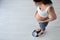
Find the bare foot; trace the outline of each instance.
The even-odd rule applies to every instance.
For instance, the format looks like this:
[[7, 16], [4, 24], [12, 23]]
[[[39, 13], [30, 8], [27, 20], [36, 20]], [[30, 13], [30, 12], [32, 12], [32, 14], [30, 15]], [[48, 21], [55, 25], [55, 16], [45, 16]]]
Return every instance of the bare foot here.
[[41, 29], [37, 29], [36, 31], [41, 31]]
[[45, 32], [43, 31], [42, 31], [37, 34], [40, 35], [41, 35]]

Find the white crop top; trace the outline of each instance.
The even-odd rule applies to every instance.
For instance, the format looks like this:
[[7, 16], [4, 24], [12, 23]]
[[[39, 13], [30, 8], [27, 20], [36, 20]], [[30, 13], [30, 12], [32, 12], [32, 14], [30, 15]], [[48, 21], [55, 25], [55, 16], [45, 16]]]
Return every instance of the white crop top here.
[[37, 8], [38, 13], [41, 17], [45, 18], [48, 17], [52, 17], [47, 13], [48, 9], [53, 5], [49, 5], [44, 11], [40, 10], [39, 5]]

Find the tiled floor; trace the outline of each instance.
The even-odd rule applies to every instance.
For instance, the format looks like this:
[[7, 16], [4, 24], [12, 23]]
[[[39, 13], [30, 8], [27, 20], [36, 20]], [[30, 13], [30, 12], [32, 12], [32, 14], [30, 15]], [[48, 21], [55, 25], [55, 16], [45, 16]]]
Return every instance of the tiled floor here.
[[59, 19], [60, 15], [60, 3], [59, 5], [60, 1], [60, 0], [51, 0], [55, 3], [53, 4], [57, 15], [57, 20], [54, 21], [49, 23], [48, 27], [47, 25], [46, 33], [43, 35], [37, 38], [33, 37], [31, 33], [32, 33], [33, 30], [39, 28], [39, 26], [37, 22], [34, 17], [34, 11], [36, 10], [36, 6], [35, 8], [34, 4], [32, 0], [0, 0], [0, 40], [60, 40], [60, 20], [59, 22], [60, 18]]

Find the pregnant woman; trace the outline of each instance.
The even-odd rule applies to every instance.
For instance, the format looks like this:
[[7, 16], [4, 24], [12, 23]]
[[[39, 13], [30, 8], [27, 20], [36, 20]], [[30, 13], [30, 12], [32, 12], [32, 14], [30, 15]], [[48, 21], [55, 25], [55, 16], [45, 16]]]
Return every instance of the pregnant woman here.
[[52, 2], [51, 0], [33, 0], [33, 1], [37, 7], [37, 9], [35, 13], [35, 19], [36, 19], [40, 26], [40, 28], [35, 31], [41, 31], [37, 34], [39, 35], [42, 35], [43, 34], [45, 30], [47, 25], [48, 25], [49, 22], [53, 21], [57, 18], [53, 7]]

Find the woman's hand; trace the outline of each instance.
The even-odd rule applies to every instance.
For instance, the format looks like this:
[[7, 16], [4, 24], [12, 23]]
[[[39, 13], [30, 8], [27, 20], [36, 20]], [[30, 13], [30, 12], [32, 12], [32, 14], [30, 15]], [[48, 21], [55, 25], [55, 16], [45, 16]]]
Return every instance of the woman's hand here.
[[41, 23], [47, 22], [45, 21], [49, 19], [49, 17], [46, 18], [46, 19], [42, 21], [37, 21]]
[[38, 23], [44, 23], [46, 21], [38, 21]]

